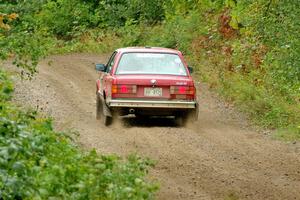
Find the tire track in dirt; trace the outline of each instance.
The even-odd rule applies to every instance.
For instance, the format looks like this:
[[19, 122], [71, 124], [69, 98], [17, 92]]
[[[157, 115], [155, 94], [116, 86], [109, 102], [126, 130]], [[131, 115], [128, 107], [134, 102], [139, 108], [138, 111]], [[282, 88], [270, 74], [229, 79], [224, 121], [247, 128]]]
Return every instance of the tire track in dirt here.
[[70, 54], [63, 56], [52, 56], [41, 62], [39, 66], [39, 74], [31, 81], [17, 81], [16, 101], [29, 106], [37, 107], [50, 114], [55, 118], [57, 129], [74, 129], [80, 131], [79, 143], [86, 149], [94, 148], [100, 153], [114, 153], [124, 156], [136, 152], [142, 156], [147, 156], [157, 161], [157, 165], [150, 173], [150, 178], [158, 180], [161, 184], [161, 189], [157, 196], [158, 199], [222, 199], [226, 198], [237, 199], [300, 199], [300, 144], [287, 144], [274, 140], [267, 134], [263, 134], [249, 128], [246, 118], [237, 112], [229, 105], [223, 102], [208, 90], [204, 85], [200, 84], [198, 90], [200, 109], [199, 119], [196, 123], [184, 128], [175, 127], [173, 121], [169, 119], [154, 119], [141, 121], [134, 118], [127, 118], [119, 119], [117, 123], [108, 128], [95, 119], [95, 81], [97, 74], [94, 69], [94, 63], [104, 63], [109, 55]]

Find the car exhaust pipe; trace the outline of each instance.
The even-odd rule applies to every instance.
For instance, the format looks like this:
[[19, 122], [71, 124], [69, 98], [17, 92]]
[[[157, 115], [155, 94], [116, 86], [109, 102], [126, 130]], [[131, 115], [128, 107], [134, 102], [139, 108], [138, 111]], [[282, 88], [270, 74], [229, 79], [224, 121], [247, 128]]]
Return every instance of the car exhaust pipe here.
[[129, 109], [129, 113], [131, 114], [135, 113], [135, 110], [133, 109]]

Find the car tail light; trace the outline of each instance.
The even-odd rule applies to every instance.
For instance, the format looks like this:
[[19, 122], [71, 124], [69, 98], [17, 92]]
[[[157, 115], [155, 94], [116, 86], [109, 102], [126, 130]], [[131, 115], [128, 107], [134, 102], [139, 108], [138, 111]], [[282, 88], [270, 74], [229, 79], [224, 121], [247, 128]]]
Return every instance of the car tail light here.
[[170, 94], [185, 94], [194, 95], [195, 93], [195, 87], [193, 86], [171, 86], [170, 89]]
[[195, 87], [193, 86], [170, 86], [170, 94], [172, 99], [187, 99], [191, 100], [194, 99], [195, 95]]
[[135, 85], [112, 85], [112, 94], [135, 94], [137, 91], [137, 86]]

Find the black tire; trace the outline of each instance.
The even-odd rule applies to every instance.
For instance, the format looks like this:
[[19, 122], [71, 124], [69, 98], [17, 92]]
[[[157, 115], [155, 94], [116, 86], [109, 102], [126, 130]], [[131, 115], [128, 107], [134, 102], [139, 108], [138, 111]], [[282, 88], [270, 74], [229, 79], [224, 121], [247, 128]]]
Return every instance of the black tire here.
[[192, 122], [196, 122], [198, 120], [199, 110], [199, 106], [197, 105], [196, 109], [194, 109], [188, 113], [188, 117]]
[[103, 110], [101, 101], [98, 95], [97, 94], [96, 101], [96, 119], [99, 120], [100, 120], [103, 114]]
[[110, 126], [111, 125], [113, 120], [112, 121], [112, 117], [103, 115], [102, 117], [102, 121], [105, 126]]
[[112, 124], [113, 122], [113, 113], [111, 109], [110, 111], [110, 109], [103, 101], [102, 108], [102, 123], [106, 126], [108, 126]]
[[198, 119], [199, 109], [197, 105], [196, 109], [190, 110], [186, 115], [186, 117], [185, 124], [183, 125], [188, 126], [192, 124], [197, 122]]
[[187, 121], [187, 114], [183, 113], [180, 115], [175, 116], [175, 122], [176, 126], [180, 127], [185, 126], [185, 125]]
[[[105, 124], [103, 125], [108, 126], [112, 124], [112, 117], [108, 116], [104, 114], [104, 107], [103, 103], [98, 95], [96, 98], [96, 118], [97, 120], [101, 120], [102, 124]], [[108, 109], [106, 106], [105, 109]]]

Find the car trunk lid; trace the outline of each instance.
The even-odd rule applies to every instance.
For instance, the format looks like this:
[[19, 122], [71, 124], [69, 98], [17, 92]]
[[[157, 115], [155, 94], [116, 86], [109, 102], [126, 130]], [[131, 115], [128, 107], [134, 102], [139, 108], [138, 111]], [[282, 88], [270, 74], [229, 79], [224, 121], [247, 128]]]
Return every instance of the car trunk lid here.
[[[162, 99], [178, 99], [179, 95], [175, 96], [172, 93], [171, 88], [178, 87], [186, 88], [193, 87], [193, 82], [191, 78], [187, 76], [165, 75], [116, 75], [115, 83], [121, 92], [112, 96], [115, 98], [120, 98], [155, 99], [157, 100]], [[186, 95], [184, 96], [181, 95], [181, 99], [186, 99]], [[123, 91], [131, 91], [129, 92], [122, 92]]]

